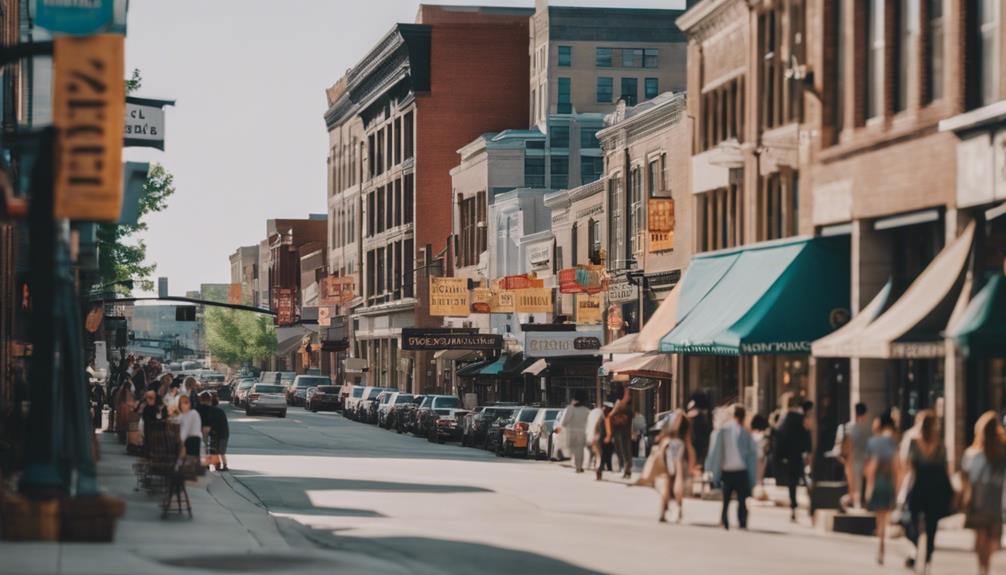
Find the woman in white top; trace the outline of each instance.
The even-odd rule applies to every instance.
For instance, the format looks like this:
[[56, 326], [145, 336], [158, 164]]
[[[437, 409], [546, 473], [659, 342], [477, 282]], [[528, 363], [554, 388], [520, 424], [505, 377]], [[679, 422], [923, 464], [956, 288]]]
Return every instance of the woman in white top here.
[[189, 397], [183, 395], [178, 398], [178, 406], [180, 411], [177, 420], [180, 427], [179, 434], [180, 440], [182, 444], [182, 457], [200, 457], [201, 453], [202, 439], [202, 425], [201, 418], [198, 412], [192, 408]]
[[562, 419], [558, 425], [560, 436], [564, 438], [564, 442], [574, 462], [576, 473], [583, 473], [584, 450], [586, 446], [587, 422], [589, 411], [586, 407], [582, 405], [580, 397], [575, 397], [565, 411]]
[[660, 522], [666, 522], [666, 514], [672, 496], [678, 508], [677, 522], [681, 522], [683, 518], [683, 505], [685, 485], [690, 469], [695, 465], [695, 455], [690, 439], [690, 433], [689, 420], [681, 410], [677, 410], [667, 421], [659, 448], [663, 453], [665, 476], [661, 486], [661, 507]]

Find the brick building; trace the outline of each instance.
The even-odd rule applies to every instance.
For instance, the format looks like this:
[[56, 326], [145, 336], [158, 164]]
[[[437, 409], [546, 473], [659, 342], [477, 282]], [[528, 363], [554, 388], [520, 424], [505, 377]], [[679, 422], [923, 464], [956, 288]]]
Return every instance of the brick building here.
[[236, 303], [255, 306], [259, 306], [257, 287], [259, 264], [259, 245], [241, 246], [229, 257], [230, 263], [230, 285], [240, 285], [240, 301]]
[[425, 285], [430, 272], [434, 272], [434, 255], [445, 252], [451, 231], [451, 168], [457, 164], [457, 150], [480, 134], [525, 124], [528, 114], [526, 97], [513, 93], [512, 86], [522, 84], [528, 76], [527, 38], [529, 10], [421, 5], [414, 24], [398, 24], [329, 92], [330, 106], [324, 117], [330, 134], [337, 131], [349, 138], [351, 153], [335, 155], [340, 184], [330, 191], [352, 197], [358, 184], [360, 201], [348, 210], [360, 219], [348, 226], [359, 243], [360, 294], [362, 299], [353, 311], [354, 356], [368, 359], [368, 383], [420, 391], [433, 384], [435, 377], [428, 354], [400, 353], [400, 334], [402, 327], [439, 325], [441, 319], [428, 316]]

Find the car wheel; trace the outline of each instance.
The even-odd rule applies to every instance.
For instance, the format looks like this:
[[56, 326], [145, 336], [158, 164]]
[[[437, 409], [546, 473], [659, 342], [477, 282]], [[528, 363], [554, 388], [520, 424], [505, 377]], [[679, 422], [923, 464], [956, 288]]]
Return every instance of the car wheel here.
[[288, 411], [284, 410], [279, 413], [279, 417], [281, 418], [285, 418], [287, 414], [287, 412]]
[[245, 415], [247, 416], [251, 416], [253, 415], [253, 411], [248, 407], [245, 407]]

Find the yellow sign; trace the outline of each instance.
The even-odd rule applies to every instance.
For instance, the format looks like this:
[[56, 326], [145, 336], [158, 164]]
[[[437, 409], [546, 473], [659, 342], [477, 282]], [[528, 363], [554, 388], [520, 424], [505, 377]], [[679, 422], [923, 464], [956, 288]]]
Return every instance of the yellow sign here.
[[501, 290], [503, 291], [494, 292], [492, 297], [490, 309], [491, 313], [504, 314], [515, 313], [515, 297], [513, 291]]
[[98, 35], [79, 37], [62, 36], [55, 39], [53, 59], [53, 124], [57, 131], [55, 189], [55, 217], [75, 220], [118, 221], [121, 211], [123, 185], [122, 180], [122, 153], [125, 111], [124, 48], [123, 35]]
[[517, 313], [549, 313], [553, 311], [552, 300], [552, 288], [528, 288], [515, 291], [515, 308]]
[[493, 296], [492, 291], [488, 288], [479, 287], [472, 290], [471, 299], [471, 313], [482, 314], [492, 313], [492, 300]]
[[468, 316], [470, 301], [467, 278], [430, 277], [430, 316]]
[[576, 323], [582, 325], [595, 325], [601, 323], [602, 313], [603, 299], [601, 294], [579, 294], [575, 296], [576, 298]]
[[670, 198], [650, 198], [647, 207], [649, 243], [650, 251], [663, 251], [673, 249], [674, 245], [675, 217], [674, 200]]

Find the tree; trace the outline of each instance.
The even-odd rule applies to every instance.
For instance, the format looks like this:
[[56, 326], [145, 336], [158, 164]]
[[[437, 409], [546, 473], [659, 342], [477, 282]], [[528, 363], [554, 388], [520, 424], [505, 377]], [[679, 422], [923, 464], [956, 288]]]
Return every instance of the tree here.
[[[153, 164], [140, 197], [137, 224], [102, 223], [97, 228], [97, 239], [99, 258], [99, 272], [102, 284], [110, 284], [125, 280], [138, 280], [138, 287], [145, 291], [151, 291], [154, 283], [149, 279], [156, 269], [156, 265], [146, 263], [146, 245], [140, 237], [140, 233], [147, 230], [149, 226], [143, 220], [146, 215], [164, 210], [170, 197], [174, 192], [173, 177], [161, 164]], [[131, 93], [140, 88], [142, 80], [139, 70], [134, 69], [130, 79], [126, 80], [127, 93]]]
[[253, 312], [218, 308], [213, 307], [206, 310], [204, 317], [207, 347], [214, 358], [233, 367], [238, 367], [256, 363], [269, 357], [275, 353], [277, 344], [275, 329], [271, 317]]

